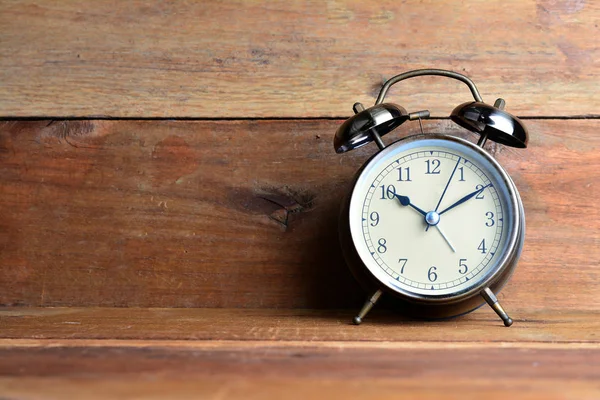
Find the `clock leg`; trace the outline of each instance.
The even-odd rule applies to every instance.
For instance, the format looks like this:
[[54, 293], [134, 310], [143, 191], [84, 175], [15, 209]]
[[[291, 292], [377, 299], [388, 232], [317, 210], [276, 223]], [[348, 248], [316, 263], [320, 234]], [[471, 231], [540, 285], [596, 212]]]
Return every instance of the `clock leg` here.
[[355, 325], [360, 325], [362, 321], [362, 319], [366, 316], [382, 295], [382, 291], [381, 290], [377, 290], [373, 295], [369, 297], [365, 303], [356, 317], [354, 317], [353, 321]]
[[498, 301], [498, 300], [494, 293], [490, 289], [486, 287], [481, 293], [482, 296], [485, 300], [503, 321], [505, 326], [508, 327], [512, 325], [513, 321], [507, 314], [503, 308]]

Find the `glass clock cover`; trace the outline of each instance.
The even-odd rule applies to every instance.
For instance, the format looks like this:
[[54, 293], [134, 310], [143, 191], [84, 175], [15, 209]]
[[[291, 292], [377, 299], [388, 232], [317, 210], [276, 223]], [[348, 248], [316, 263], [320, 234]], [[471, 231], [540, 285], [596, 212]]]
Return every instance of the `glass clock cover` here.
[[459, 139], [419, 139], [398, 141], [376, 155], [366, 166], [358, 178], [350, 202], [350, 229], [358, 253], [366, 266], [377, 279], [394, 291], [413, 297], [448, 297], [466, 292], [480, 285], [495, 273], [505, 261], [510, 248], [515, 246], [513, 232], [517, 224], [517, 204], [499, 165], [476, 146]]

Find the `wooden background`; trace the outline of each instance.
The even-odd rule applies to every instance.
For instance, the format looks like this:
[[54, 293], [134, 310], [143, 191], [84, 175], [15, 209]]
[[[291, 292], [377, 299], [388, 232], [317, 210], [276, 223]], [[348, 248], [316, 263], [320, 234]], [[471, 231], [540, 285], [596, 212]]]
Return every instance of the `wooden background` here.
[[[255, 398], [293, 393], [300, 398], [333, 395], [392, 398], [399, 389], [421, 398], [438, 398], [437, 392], [492, 398], [520, 395], [533, 398], [599, 398], [600, 345], [596, 334], [600, 317], [600, 135], [600, 41], [600, 3], [585, 0], [437, 1], [176, 1], [1, 1], [0, 6], [0, 306], [0, 368], [0, 394], [11, 398], [110, 397], [160, 397], [164, 395]], [[516, 321], [508, 334], [487, 307], [455, 321], [424, 324], [376, 314], [360, 332], [345, 324], [365, 297], [345, 266], [337, 240], [336, 224], [340, 203], [354, 172], [376, 149], [371, 145], [341, 156], [333, 153], [333, 135], [356, 101], [372, 104], [382, 83], [395, 74], [417, 68], [443, 68], [465, 73], [475, 81], [487, 103], [505, 97], [508, 110], [523, 118], [531, 135], [529, 149], [521, 150], [488, 144], [487, 149], [503, 164], [522, 193], [527, 219], [525, 248], [516, 273], [499, 298]], [[392, 89], [388, 98], [412, 111], [428, 108], [434, 117], [423, 129], [474, 138], [446, 118], [455, 105], [470, 100], [464, 85], [436, 76], [405, 81]], [[409, 122], [387, 137], [387, 141], [417, 132], [418, 125]], [[469, 381], [452, 366], [469, 366]], [[411, 377], [394, 381], [396, 367]], [[489, 377], [490, 370], [505, 383], [499, 385]], [[363, 367], [346, 367], [356, 359]], [[163, 307], [160, 311], [136, 308]]]
[[[364, 296], [345, 268], [336, 237], [336, 222], [340, 201], [354, 172], [375, 151], [373, 146], [340, 156], [333, 152], [332, 136], [357, 100], [370, 104], [386, 78], [412, 68], [435, 67], [466, 72], [477, 84], [487, 102], [504, 96], [509, 110], [525, 118], [532, 137], [529, 150], [489, 147], [513, 177], [522, 193], [528, 222], [523, 260], [504, 295], [511, 308], [600, 310], [600, 213], [593, 205], [599, 194], [598, 82], [600, 78], [598, 41], [600, 5], [588, 1], [537, 1], [441, 3], [384, 1], [376, 3], [352, 1], [306, 2], [100, 2], [90, 9], [88, 2], [2, 2], [0, 8], [0, 114], [6, 120], [0, 126], [0, 304], [36, 306], [273, 307], [323, 308], [356, 306]], [[446, 116], [454, 106], [469, 99], [468, 88], [453, 80], [426, 77], [396, 84], [388, 98], [412, 110], [429, 108], [434, 115]], [[469, 135], [444, 118], [426, 123], [426, 131]], [[416, 132], [414, 123], [399, 128], [396, 137]]]
[[[372, 145], [341, 156], [333, 153], [332, 138], [339, 120], [262, 121], [67, 121], [5, 122], [1, 129], [2, 146], [0, 210], [2, 217], [1, 281], [0, 302], [6, 305], [56, 306], [336, 308], [358, 306], [364, 296], [343, 262], [336, 231], [340, 202], [356, 169], [375, 151]], [[508, 308], [600, 310], [600, 214], [593, 205], [599, 194], [600, 142], [596, 120], [526, 120], [532, 136], [530, 149], [490, 148], [513, 177], [522, 194], [527, 214], [526, 244], [521, 263], [503, 295]], [[425, 130], [465, 134], [448, 119], [425, 123]], [[403, 134], [416, 132], [418, 125], [400, 128]]]
[[[466, 73], [476, 82], [488, 102], [502, 94], [511, 110], [523, 116], [597, 116], [600, 102], [596, 89], [600, 75], [597, 66], [600, 3], [587, 0], [527, 0], [450, 2], [409, 0], [360, 1], [356, 0], [204, 1], [200, 2], [170, 1], [125, 2], [116, 1], [16, 1], [1, 2], [0, 27], [2, 57], [0, 63], [0, 110], [4, 116], [67, 116], [236, 118], [275, 117], [347, 117], [355, 100], [369, 102], [386, 79], [405, 70], [427, 67], [444, 68]], [[429, 107], [436, 116], [447, 116], [453, 107], [469, 98], [460, 83], [438, 78], [424, 78], [393, 89], [394, 98], [409, 108]]]

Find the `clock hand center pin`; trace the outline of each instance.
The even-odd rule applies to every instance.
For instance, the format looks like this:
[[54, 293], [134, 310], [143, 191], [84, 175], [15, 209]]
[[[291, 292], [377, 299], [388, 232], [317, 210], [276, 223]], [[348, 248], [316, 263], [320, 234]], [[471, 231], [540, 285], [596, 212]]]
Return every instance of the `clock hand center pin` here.
[[417, 212], [425, 217], [425, 221], [428, 227], [435, 226], [445, 241], [449, 246], [453, 252], [457, 252], [454, 247], [439, 226], [440, 218], [440, 213], [435, 211], [431, 211], [427, 213], [420, 208], [411, 203], [410, 198], [406, 196], [396, 194], [396, 196], [399, 200], [401, 205], [405, 206], [409, 206], [413, 208]]

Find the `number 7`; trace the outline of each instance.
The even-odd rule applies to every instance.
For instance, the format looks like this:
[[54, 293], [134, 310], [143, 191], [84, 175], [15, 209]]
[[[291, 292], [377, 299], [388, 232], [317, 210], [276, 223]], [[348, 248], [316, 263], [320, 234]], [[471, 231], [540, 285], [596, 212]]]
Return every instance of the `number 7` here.
[[407, 259], [400, 258], [402, 259], [399, 259], [398, 263], [402, 264], [400, 273], [403, 274], [404, 272], [404, 268], [407, 262]]

